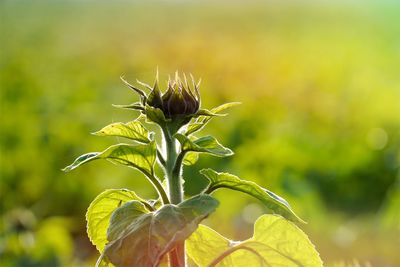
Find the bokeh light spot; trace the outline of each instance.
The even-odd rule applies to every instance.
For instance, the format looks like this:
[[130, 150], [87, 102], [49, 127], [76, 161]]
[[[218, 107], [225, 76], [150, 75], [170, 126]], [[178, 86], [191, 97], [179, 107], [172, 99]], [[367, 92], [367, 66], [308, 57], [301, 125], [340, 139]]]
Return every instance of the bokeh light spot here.
[[368, 145], [371, 149], [378, 150], [379, 150], [383, 149], [386, 145], [388, 141], [388, 136], [385, 130], [381, 128], [373, 128], [368, 132], [366, 140]]

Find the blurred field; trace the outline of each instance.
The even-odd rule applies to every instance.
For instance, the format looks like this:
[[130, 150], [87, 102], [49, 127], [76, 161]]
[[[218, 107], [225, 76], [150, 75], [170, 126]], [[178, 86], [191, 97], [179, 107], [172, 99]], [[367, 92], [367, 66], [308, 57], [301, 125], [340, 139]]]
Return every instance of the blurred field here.
[[[120, 140], [96, 137], [88, 134], [113, 121], [128, 121], [137, 115], [130, 112], [113, 108], [111, 104], [127, 104], [136, 100], [136, 96], [123, 86], [118, 77], [122, 74], [133, 83], [136, 78], [152, 83], [157, 65], [163, 80], [177, 69], [202, 78], [203, 107], [209, 108], [227, 101], [242, 101], [242, 105], [232, 110], [229, 117], [215, 119], [204, 133], [213, 134], [224, 144], [236, 152], [235, 156], [224, 160], [203, 155], [197, 166], [185, 169], [187, 195], [198, 193], [206, 183], [197, 171], [206, 166], [234, 173], [243, 178], [255, 181], [285, 197], [308, 224], [301, 227], [309, 234], [327, 266], [367, 266], [390, 267], [400, 266], [400, 170], [400, 3], [395, 1], [356, 1], [331, 4], [327, 1], [251, 2], [170, 1], [1, 1], [0, 44], [1, 127], [0, 190], [1, 203], [0, 266], [93, 266], [97, 253], [86, 238], [84, 213], [91, 200], [104, 189], [127, 187], [146, 197], [156, 196], [140, 173], [105, 162], [96, 162], [66, 175], [59, 170], [81, 153], [102, 149]], [[232, 239], [244, 239], [251, 235], [253, 222], [264, 210], [258, 203], [237, 193], [222, 191], [216, 194], [222, 204], [206, 223]]]

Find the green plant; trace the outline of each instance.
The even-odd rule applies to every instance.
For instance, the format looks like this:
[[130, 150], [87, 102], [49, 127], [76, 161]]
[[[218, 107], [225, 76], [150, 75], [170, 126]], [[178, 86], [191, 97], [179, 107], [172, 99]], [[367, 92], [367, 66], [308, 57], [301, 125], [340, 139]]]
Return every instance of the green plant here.
[[[147, 177], [158, 193], [159, 198], [156, 202], [143, 199], [134, 192], [126, 189], [110, 189], [100, 194], [90, 205], [86, 214], [88, 235], [91, 241], [101, 253], [97, 265], [124, 267], [129, 266], [146, 267], [169, 263], [173, 267], [186, 267], [186, 253], [198, 266], [323, 266], [319, 256], [305, 234], [293, 222], [303, 222], [293, 211], [284, 199], [252, 182], [241, 179], [231, 174], [217, 172], [211, 169], [205, 169], [200, 172], [209, 180], [209, 184], [203, 192], [188, 199], [184, 198], [182, 180], [182, 164], [190, 165], [196, 162], [199, 153], [204, 153], [219, 157], [232, 156], [233, 152], [219, 143], [213, 136], [206, 136], [197, 138], [193, 134], [203, 129], [212, 118], [222, 116], [221, 112], [239, 103], [227, 103], [210, 110], [200, 109], [199, 84], [191, 76], [191, 83], [187, 81], [186, 76], [182, 79], [176, 74], [174, 78], [168, 80], [166, 93], [162, 93], [158, 86], [158, 74], [154, 86], [139, 83], [149, 90], [148, 94], [123, 80], [125, 84], [140, 96], [140, 101], [129, 105], [118, 105], [117, 107], [139, 111], [141, 115], [136, 120], [126, 123], [112, 123], [94, 134], [102, 136], [119, 136], [132, 140], [135, 144], [116, 144], [101, 152], [88, 153], [79, 157], [63, 171], [70, 171], [85, 163], [98, 159], [106, 159], [112, 162], [138, 169]], [[249, 194], [263, 203], [274, 215], [263, 215], [257, 220], [253, 237], [243, 242], [233, 242], [225, 238], [210, 228], [199, 223], [217, 208], [218, 202], [211, 194], [219, 188], [226, 188]], [[162, 136], [163, 144], [157, 144], [154, 133], [150, 133], [144, 126], [142, 122], [158, 124]], [[156, 176], [154, 168], [156, 163], [162, 167], [165, 175], [164, 182]]]

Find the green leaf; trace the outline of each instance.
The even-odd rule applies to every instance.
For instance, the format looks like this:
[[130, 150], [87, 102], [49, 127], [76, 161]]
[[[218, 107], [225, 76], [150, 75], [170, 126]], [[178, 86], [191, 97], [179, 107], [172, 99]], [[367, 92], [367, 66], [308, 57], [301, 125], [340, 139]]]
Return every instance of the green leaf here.
[[206, 153], [221, 157], [229, 156], [233, 155], [233, 153], [230, 149], [223, 146], [213, 137], [211, 136], [206, 136], [192, 141], [186, 136], [182, 134], [175, 134], [175, 138], [180, 142], [183, 151], [188, 152], [192, 151], [193, 152]]
[[110, 161], [131, 167], [136, 168], [148, 175], [153, 175], [153, 167], [156, 157], [156, 146], [155, 142], [152, 142], [148, 144], [141, 145], [119, 144], [111, 146], [102, 152], [95, 152], [89, 153], [82, 155], [75, 160], [72, 164], [62, 170], [67, 172], [73, 170], [81, 165], [94, 160], [101, 159], [106, 159]]
[[132, 191], [125, 189], [110, 189], [105, 191], [100, 194], [93, 200], [88, 209], [86, 214], [87, 226], [87, 232], [90, 240], [96, 247], [102, 253], [107, 242], [107, 230], [109, 226], [111, 216], [114, 211], [115, 210], [124, 204], [130, 201], [134, 200], [140, 203], [142, 208], [144, 212], [150, 212], [143, 207], [148, 205], [143, 199], [139, 197]]
[[[218, 201], [208, 195], [199, 195], [176, 205], [167, 204], [155, 212], [144, 214], [131, 220], [133, 216], [128, 217], [118, 216], [119, 213], [128, 214], [132, 206], [127, 204], [115, 211], [119, 219], [112, 220], [109, 229], [109, 233], [114, 233], [109, 235], [109, 242], [106, 246], [104, 252], [104, 259], [119, 267], [144, 266], [158, 266], [164, 255], [174, 248], [178, 242], [182, 241], [189, 237], [196, 229], [199, 222], [215, 210], [218, 205]], [[111, 239], [115, 237], [119, 237], [116, 239]]]
[[125, 203], [125, 204], [113, 212], [110, 222], [111, 227], [108, 228], [107, 235], [107, 240], [115, 240], [121, 237], [118, 235], [123, 232], [131, 223], [131, 222], [135, 220], [142, 215], [148, 213], [148, 211], [142, 203], [141, 201], [134, 200]]
[[255, 227], [253, 237], [247, 240], [240, 242], [234, 242], [222, 236], [210, 228], [200, 224], [198, 228], [186, 242], [187, 253], [194, 262], [200, 267], [208, 266], [209, 267], [217, 266], [232, 267], [241, 266], [262, 267], [266, 266], [273, 267], [323, 267], [322, 262], [317, 251], [304, 232], [303, 232], [294, 224], [277, 215], [262, 215], [255, 223]]
[[199, 157], [199, 154], [194, 152], [187, 152], [183, 160], [183, 164], [188, 166], [192, 165], [196, 163]]
[[228, 108], [241, 104], [240, 102], [229, 102], [231, 103], [226, 103], [214, 108], [209, 111], [208, 110], [204, 111], [203, 109], [203, 111], [208, 114], [200, 114], [198, 111], [199, 118], [198, 116], [195, 120], [188, 124], [185, 134], [187, 136], [196, 132], [202, 129], [213, 117], [217, 115], [218, 116], [225, 115], [227, 114], [217, 114], [220, 112]]
[[162, 110], [161, 109], [152, 107], [153, 106], [146, 105], [145, 111], [146, 117], [148, 120], [149, 121], [156, 123], [160, 125], [164, 125], [167, 121]]
[[220, 114], [214, 113], [209, 110], [205, 109], [200, 109], [196, 112], [197, 113], [193, 115], [193, 117], [206, 116], [210, 117], [211, 116], [225, 116], [228, 114]]
[[132, 122], [125, 123], [119, 122], [108, 125], [101, 129], [100, 131], [93, 133], [94, 135], [103, 136], [116, 136], [128, 138], [142, 143], [148, 143], [150, 142], [149, 135], [149, 131], [138, 121], [130, 121]]
[[228, 102], [230, 103], [225, 103], [216, 107], [212, 109], [211, 110], [212, 113], [218, 113], [224, 110], [234, 106], [239, 105], [242, 103], [240, 102]]
[[199, 172], [211, 181], [205, 193], [210, 193], [215, 190], [221, 188], [226, 188], [242, 192], [252, 196], [259, 200], [270, 210], [274, 213], [279, 214], [292, 221], [306, 223], [295, 214], [286, 200], [251, 181], [243, 180], [234, 175], [227, 173], [219, 173], [211, 169], [204, 169]]
[[135, 103], [125, 105], [121, 105], [113, 104], [112, 106], [117, 108], [128, 109], [138, 110], [142, 111], [144, 110], [144, 106], [139, 102], [135, 102]]

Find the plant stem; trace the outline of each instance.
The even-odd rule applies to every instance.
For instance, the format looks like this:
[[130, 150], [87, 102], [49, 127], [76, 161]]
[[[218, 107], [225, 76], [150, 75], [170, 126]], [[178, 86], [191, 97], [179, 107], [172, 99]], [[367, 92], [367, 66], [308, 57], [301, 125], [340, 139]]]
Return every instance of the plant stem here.
[[[167, 153], [164, 168], [165, 166], [165, 171], [166, 177], [168, 184], [168, 190], [170, 202], [173, 204], [180, 204], [183, 200], [183, 191], [181, 174], [182, 158], [184, 155], [181, 153], [178, 155], [176, 144], [176, 140], [173, 136], [176, 132], [173, 126], [169, 128], [167, 124], [166, 127], [162, 127], [162, 130]], [[186, 262], [184, 242], [181, 242], [177, 244], [176, 248], [169, 253], [170, 267], [186, 267]]]
[[176, 139], [172, 136], [176, 133], [170, 131], [170, 129], [166, 128], [168, 129], [163, 130], [164, 134], [164, 138], [167, 151], [167, 154], [165, 166], [166, 176], [168, 183], [168, 189], [170, 200], [172, 204], [178, 204], [183, 201], [183, 191], [181, 177], [180, 172], [181, 174], [181, 166], [176, 166], [178, 155], [176, 145]]
[[170, 202], [166, 193], [159, 180], [156, 176], [145, 173], [145, 174], [153, 185], [157, 190], [159, 196], [161, 197], [163, 204], [169, 204]]

